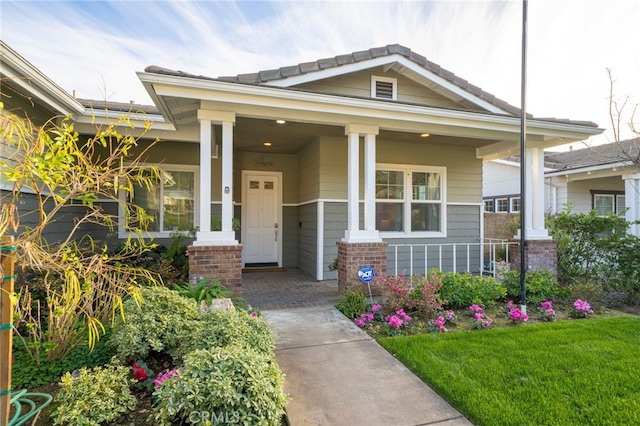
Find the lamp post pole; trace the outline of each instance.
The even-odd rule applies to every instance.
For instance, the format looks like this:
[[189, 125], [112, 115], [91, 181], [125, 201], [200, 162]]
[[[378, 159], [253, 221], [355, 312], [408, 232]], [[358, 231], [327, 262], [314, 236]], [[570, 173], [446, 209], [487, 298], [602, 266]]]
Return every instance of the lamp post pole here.
[[526, 138], [526, 79], [527, 63], [526, 59], [527, 37], [527, 16], [528, 0], [523, 0], [522, 27], [521, 74], [521, 96], [520, 151], [520, 192], [521, 196], [520, 215], [520, 276], [521, 298], [521, 312], [526, 315], [526, 283], [525, 276], [527, 267], [525, 258], [526, 236], [525, 213], [526, 209], [525, 182], [526, 176], [525, 172]]

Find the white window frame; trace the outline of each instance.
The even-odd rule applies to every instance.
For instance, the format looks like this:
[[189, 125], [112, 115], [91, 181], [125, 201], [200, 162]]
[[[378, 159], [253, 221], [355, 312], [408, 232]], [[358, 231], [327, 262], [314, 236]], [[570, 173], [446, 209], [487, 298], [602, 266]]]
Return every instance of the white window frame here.
[[517, 211], [515, 208], [515, 200], [520, 201], [520, 197], [511, 197], [509, 200], [509, 212], [514, 213], [516, 213], [520, 211], [520, 206], [519, 204]]
[[[484, 202], [484, 212], [495, 212], [495, 199], [485, 199]], [[487, 209], [488, 205], [487, 203], [492, 203], [490, 204], [491, 208], [489, 209]]]
[[[388, 171], [403, 172], [404, 178], [404, 200], [395, 202], [403, 204], [403, 231], [379, 231], [381, 237], [386, 238], [443, 238], [447, 236], [447, 205], [446, 198], [447, 190], [446, 167], [410, 165], [387, 164], [381, 163], [376, 165], [376, 172], [381, 170]], [[441, 176], [441, 185], [440, 189], [441, 199], [436, 202], [432, 201], [431, 203], [440, 204], [440, 231], [411, 231], [411, 205], [414, 201], [412, 198], [412, 172], [427, 173], [439, 173]], [[376, 203], [385, 203], [394, 202], [393, 200], [376, 199]]]
[[[592, 196], [593, 209], [596, 210], [596, 214], [601, 217], [605, 217], [610, 215], [612, 213], [616, 213], [616, 195], [611, 193], [594, 193]], [[596, 199], [599, 198], [597, 197], [604, 198], [611, 200], [611, 211], [606, 213], [605, 215], [599, 213], [596, 208], [597, 204], [597, 203]]]
[[[615, 213], [621, 216], [625, 216], [627, 207], [626, 204], [626, 198], [625, 194], [617, 194], [615, 198], [616, 205], [615, 206]], [[620, 205], [623, 204], [622, 211]], [[625, 200], [621, 203], [621, 199]]]
[[[199, 185], [200, 181], [199, 174], [199, 166], [195, 165], [190, 165], [166, 164], [154, 165], [158, 167], [164, 172], [192, 172], [194, 175], [194, 217], [193, 219], [194, 227], [197, 227], [199, 220]], [[134, 234], [126, 229], [125, 217], [123, 204], [119, 204], [119, 211], [118, 238], [127, 238]], [[143, 235], [147, 238], [169, 238], [175, 235], [176, 231], [166, 230], [146, 232]], [[126, 202], [127, 192], [121, 190], [119, 193], [119, 200]], [[186, 236], [189, 232], [184, 230], [179, 232]], [[164, 203], [160, 208], [164, 210]]]
[[[506, 198], [496, 198], [495, 201], [495, 212], [498, 213], [508, 213], [509, 211], [509, 202], [508, 198], [504, 197]], [[504, 201], [506, 204], [506, 210], [501, 210], [499, 209], [500, 201]]]
[[[397, 79], [395, 78], [379, 76], [371, 75], [371, 97], [377, 99], [397, 100]], [[377, 82], [383, 82], [392, 84], [392, 99], [380, 97], [376, 97], [377, 89], [376, 91], [377, 86]]]

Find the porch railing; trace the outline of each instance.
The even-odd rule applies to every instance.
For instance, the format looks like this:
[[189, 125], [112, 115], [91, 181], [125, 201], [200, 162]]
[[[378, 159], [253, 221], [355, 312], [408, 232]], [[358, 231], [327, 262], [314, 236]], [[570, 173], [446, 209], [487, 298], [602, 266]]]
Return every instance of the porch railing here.
[[445, 272], [465, 272], [475, 274], [484, 274], [496, 276], [501, 269], [500, 264], [509, 265], [510, 253], [518, 243], [497, 239], [486, 239], [482, 242], [466, 243], [420, 244], [389, 244], [387, 255], [387, 272], [395, 274], [404, 273], [409, 275], [418, 274], [425, 274], [429, 269], [436, 268]]

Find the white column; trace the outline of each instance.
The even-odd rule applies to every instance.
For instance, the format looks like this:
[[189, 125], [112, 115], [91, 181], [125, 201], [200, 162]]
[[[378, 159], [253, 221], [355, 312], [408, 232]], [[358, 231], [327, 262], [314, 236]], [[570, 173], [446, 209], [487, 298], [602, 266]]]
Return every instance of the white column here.
[[[230, 245], [237, 245], [238, 242], [232, 229], [233, 207], [233, 126], [235, 122], [235, 114], [230, 112], [199, 109], [197, 115], [201, 124], [200, 171], [200, 206], [199, 231], [193, 244], [197, 246]], [[221, 231], [212, 232], [210, 224], [211, 220], [211, 185], [212, 181], [211, 160], [212, 147], [211, 124], [218, 124], [222, 126], [222, 169], [221, 173], [222, 197], [222, 213], [221, 217], [222, 227]]]
[[212, 131], [211, 120], [200, 120], [200, 167], [199, 198], [199, 218], [198, 225], [199, 233], [210, 233], [211, 229], [210, 225], [211, 209], [211, 192], [210, 188], [212, 171], [211, 173]]
[[359, 134], [354, 132], [348, 133], [348, 169], [347, 174], [348, 184], [348, 215], [347, 232], [350, 234], [355, 234], [359, 229]]
[[[640, 173], [622, 176], [625, 182], [625, 206], [627, 209], [625, 216], [626, 220], [631, 223], [640, 220]], [[633, 235], [640, 237], [640, 224], [632, 224], [629, 228], [628, 232]]]
[[230, 238], [233, 240], [235, 236], [232, 226], [233, 212], [233, 123], [225, 120], [222, 124], [222, 199], [221, 232], [226, 234], [231, 233]]
[[[345, 133], [348, 137], [348, 169], [347, 173], [348, 197], [348, 222], [343, 241], [348, 242], [382, 242], [375, 227], [375, 137], [378, 133], [377, 126], [350, 124], [345, 128]], [[365, 211], [364, 230], [360, 229], [360, 220], [359, 207], [360, 203], [359, 192], [360, 187], [359, 182], [360, 172], [359, 165], [360, 157], [359, 153], [360, 135], [364, 135], [365, 139], [364, 166], [364, 181]]]
[[375, 226], [376, 202], [375, 194], [376, 184], [376, 135], [372, 134], [367, 134], [365, 137], [364, 156], [364, 229], [367, 231], [372, 231], [377, 233]]
[[544, 177], [544, 150], [537, 148], [527, 148], [525, 157], [526, 167], [525, 171], [526, 177], [525, 193], [527, 197], [525, 200], [525, 224], [526, 234], [525, 236], [527, 240], [543, 240], [551, 238], [545, 228]]

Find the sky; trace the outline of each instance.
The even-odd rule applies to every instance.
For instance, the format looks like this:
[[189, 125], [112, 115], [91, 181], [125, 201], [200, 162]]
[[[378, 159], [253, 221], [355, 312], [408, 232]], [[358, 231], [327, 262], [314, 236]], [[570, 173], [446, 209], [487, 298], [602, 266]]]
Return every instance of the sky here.
[[[62, 88], [82, 98], [153, 104], [135, 74], [151, 64], [211, 77], [251, 73], [396, 43], [403, 45], [512, 105], [521, 106], [522, 0], [304, 1], [130, 1], [49, 1], [1, 0], [0, 5], [0, 38]], [[629, 122], [633, 107], [640, 103], [640, 0], [528, 0], [526, 110], [536, 117], [553, 117], [596, 122], [606, 132], [589, 140], [588, 145], [613, 141], [609, 112], [610, 84], [607, 69], [612, 70], [614, 99], [621, 103], [628, 98], [622, 119], [624, 139], [634, 136], [623, 123]], [[635, 122], [640, 122], [639, 109]]]

